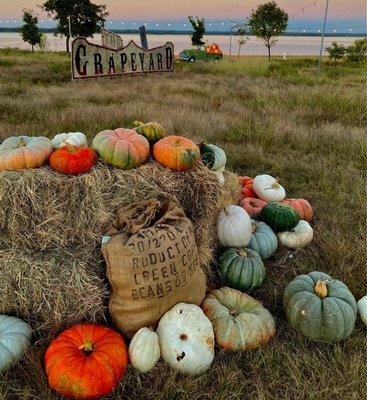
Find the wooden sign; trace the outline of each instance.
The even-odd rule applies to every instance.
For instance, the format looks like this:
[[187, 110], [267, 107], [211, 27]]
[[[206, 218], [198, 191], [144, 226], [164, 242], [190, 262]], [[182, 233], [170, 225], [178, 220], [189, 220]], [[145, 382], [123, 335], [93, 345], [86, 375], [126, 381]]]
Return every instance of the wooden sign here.
[[122, 38], [118, 35], [114, 33], [104, 29], [101, 30], [102, 40], [102, 45], [106, 47], [109, 47], [114, 49], [118, 49], [122, 47], [123, 47], [123, 42]]
[[111, 77], [125, 75], [132, 75], [145, 73], [170, 72], [174, 70], [174, 45], [168, 42], [163, 46], [147, 50], [140, 47], [132, 41], [126, 46], [119, 49], [116, 49], [91, 43], [83, 37], [77, 37], [72, 44], [72, 75], [73, 79], [83, 79], [101, 77]]

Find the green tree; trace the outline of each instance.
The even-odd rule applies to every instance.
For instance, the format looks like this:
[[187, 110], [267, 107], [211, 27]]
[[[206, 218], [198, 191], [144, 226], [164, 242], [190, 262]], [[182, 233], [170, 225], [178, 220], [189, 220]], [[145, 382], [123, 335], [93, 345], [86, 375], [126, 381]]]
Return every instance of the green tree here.
[[277, 5], [274, 0], [260, 5], [259, 5], [257, 9], [252, 11], [248, 21], [248, 24], [253, 34], [260, 39], [264, 41], [268, 51], [268, 58], [271, 59], [271, 48], [277, 41], [278, 36], [284, 32], [287, 26], [288, 20], [288, 14]]
[[335, 64], [336, 63], [338, 59], [342, 59], [344, 56], [346, 52], [346, 50], [345, 46], [341, 45], [340, 45], [335, 41], [333, 41], [331, 45], [325, 49], [329, 56], [329, 58], [335, 59], [334, 60]]
[[195, 18], [191, 16], [188, 17], [188, 18], [192, 26], [194, 31], [191, 36], [192, 45], [195, 46], [199, 47], [205, 44], [202, 39], [206, 31], [205, 24], [205, 19], [203, 18], [201, 19], [197, 17]]
[[38, 18], [33, 11], [28, 9], [23, 9], [23, 19], [24, 25], [20, 29], [20, 31], [23, 41], [30, 44], [33, 52], [34, 52], [34, 46], [41, 43], [42, 34], [37, 26], [38, 22]]
[[353, 44], [347, 47], [346, 50], [347, 58], [351, 61], [359, 61], [364, 60], [362, 59], [366, 57], [367, 51], [367, 38], [362, 38], [364, 39], [359, 39], [355, 40]]
[[74, 37], [79, 35], [81, 36], [90, 37], [99, 32], [104, 25], [105, 19], [108, 15], [105, 5], [98, 5], [94, 4], [89, 0], [47, 0], [43, 5], [43, 9], [58, 22], [56, 30], [56, 34], [66, 37], [66, 51], [69, 52], [69, 42], [70, 38], [69, 29], [69, 16], [71, 21], [71, 36]]

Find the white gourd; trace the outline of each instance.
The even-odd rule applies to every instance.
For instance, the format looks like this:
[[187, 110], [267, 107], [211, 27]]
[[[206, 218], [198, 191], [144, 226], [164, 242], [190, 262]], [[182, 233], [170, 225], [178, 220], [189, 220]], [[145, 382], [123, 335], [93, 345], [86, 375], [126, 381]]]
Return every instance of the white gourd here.
[[213, 171], [216, 176], [217, 177], [219, 182], [221, 186], [224, 186], [225, 182], [224, 171], [225, 171], [225, 167], [223, 167], [216, 171]]
[[79, 132], [72, 132], [68, 133], [62, 133], [55, 135], [55, 136], [52, 140], [52, 144], [55, 149], [59, 148], [65, 145], [65, 141], [66, 142], [74, 146], [81, 147], [87, 147], [88, 143], [86, 137], [83, 133]]
[[130, 343], [129, 348], [129, 358], [132, 366], [141, 372], [146, 373], [150, 371], [157, 363], [160, 357], [160, 349], [158, 337], [157, 333], [148, 328], [144, 327], [136, 332]]
[[253, 185], [253, 189], [259, 198], [268, 202], [277, 201], [281, 201], [285, 199], [286, 195], [285, 189], [279, 184], [275, 178], [266, 174], [262, 174], [264, 175], [259, 175], [254, 178]]
[[300, 220], [295, 228], [290, 231], [282, 232], [278, 234], [278, 238], [281, 244], [285, 247], [293, 249], [301, 248], [306, 246], [312, 241], [313, 237], [313, 229], [307, 221]]
[[357, 303], [357, 307], [359, 315], [361, 319], [365, 326], [367, 326], [367, 295], [364, 295]]

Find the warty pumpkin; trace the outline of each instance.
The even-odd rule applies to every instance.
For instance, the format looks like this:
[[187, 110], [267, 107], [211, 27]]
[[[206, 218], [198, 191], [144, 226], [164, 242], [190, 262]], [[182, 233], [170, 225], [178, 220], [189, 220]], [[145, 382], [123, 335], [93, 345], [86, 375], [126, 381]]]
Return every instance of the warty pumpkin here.
[[259, 215], [259, 219], [264, 222], [274, 230], [272, 231], [279, 232], [290, 231], [298, 224], [299, 220], [299, 216], [297, 212], [291, 207], [285, 204], [277, 202], [271, 202], [263, 207]]
[[247, 247], [257, 252], [258, 252], [262, 259], [265, 260], [269, 258], [274, 254], [278, 247], [278, 242], [277, 237], [271, 228], [263, 222], [257, 222], [254, 220], [252, 220], [252, 233], [250, 242]]
[[309, 222], [311, 222], [313, 218], [313, 211], [312, 207], [308, 201], [304, 199], [295, 199], [291, 198], [289, 199], [285, 199], [281, 202], [288, 205], [295, 209], [299, 215], [300, 219]]
[[154, 143], [166, 136], [166, 132], [164, 128], [157, 122], [152, 122], [144, 123], [139, 121], [135, 121], [134, 124], [136, 126], [135, 131], [139, 134], [144, 136], [149, 142]]

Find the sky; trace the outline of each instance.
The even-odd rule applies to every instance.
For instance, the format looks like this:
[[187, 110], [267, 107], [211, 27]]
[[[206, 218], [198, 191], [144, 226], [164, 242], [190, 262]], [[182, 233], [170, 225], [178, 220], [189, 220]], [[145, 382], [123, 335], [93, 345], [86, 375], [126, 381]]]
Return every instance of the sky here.
[[[207, 19], [214, 19], [245, 18], [250, 14], [251, 10], [264, 1], [250, 0], [92, 0], [95, 4], [106, 4], [110, 19], [141, 20], [153, 21], [181, 19], [191, 15], [203, 17]], [[366, 4], [365, 0], [330, 0], [329, 19], [366, 19]], [[318, 0], [315, 6], [312, 5], [312, 0], [277, 0], [278, 5], [287, 11], [291, 15], [311, 3], [311, 7], [307, 8], [304, 13], [299, 13], [295, 18], [311, 19], [312, 18], [322, 18], [326, 0]], [[43, 2], [41, 0], [0, 0], [0, 18], [19, 18], [21, 15], [21, 9], [26, 8], [37, 9], [37, 5]]]

